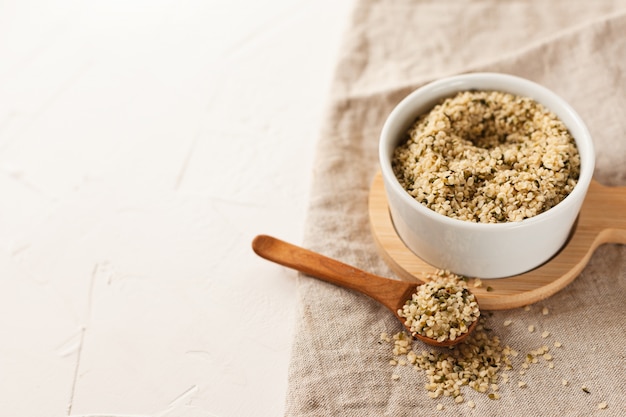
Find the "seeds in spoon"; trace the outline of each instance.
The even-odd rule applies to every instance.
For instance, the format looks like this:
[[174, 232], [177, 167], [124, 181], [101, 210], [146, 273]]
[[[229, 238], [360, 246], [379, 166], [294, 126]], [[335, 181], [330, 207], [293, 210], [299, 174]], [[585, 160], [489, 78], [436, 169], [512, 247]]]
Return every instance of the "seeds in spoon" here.
[[474, 295], [470, 293], [465, 282], [459, 276], [443, 272], [439, 274], [428, 275], [429, 281], [420, 286], [402, 308], [398, 310], [398, 314], [405, 319], [405, 325], [409, 328], [413, 335], [417, 334], [431, 338], [441, 342], [448, 340], [454, 340], [461, 335], [467, 332], [472, 323], [478, 319], [480, 315], [479, 308]]

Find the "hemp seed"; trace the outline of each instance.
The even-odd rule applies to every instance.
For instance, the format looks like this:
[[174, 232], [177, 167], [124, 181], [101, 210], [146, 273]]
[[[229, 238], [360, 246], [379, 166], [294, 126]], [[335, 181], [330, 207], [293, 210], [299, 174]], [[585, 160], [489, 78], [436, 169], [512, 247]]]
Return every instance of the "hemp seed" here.
[[532, 99], [496, 91], [464, 91], [444, 100], [429, 112], [418, 117], [407, 133], [407, 138], [395, 151], [392, 161], [394, 173], [405, 190], [421, 204], [441, 214], [466, 221], [486, 223], [517, 222], [544, 212], [559, 203], [572, 191], [578, 180], [580, 169], [580, 157], [574, 140], [564, 123], [553, 113]]
[[474, 295], [470, 293], [465, 282], [458, 276], [454, 274], [437, 274], [427, 276], [428, 281], [424, 284], [420, 285], [417, 290], [398, 312], [398, 315], [405, 319], [405, 325], [409, 328], [413, 335], [419, 334], [439, 341], [454, 340], [459, 336], [468, 332], [469, 328], [480, 316], [479, 308]]
[[[424, 387], [429, 398], [436, 399], [449, 396], [456, 404], [466, 402], [471, 409], [476, 405], [472, 400], [466, 401], [461, 391], [465, 385], [479, 393], [485, 394], [489, 399], [496, 400], [501, 399], [501, 384], [517, 383], [518, 388], [528, 388], [527, 382], [509, 377], [512, 374], [519, 373], [521, 379], [528, 373], [532, 372], [533, 364], [545, 363], [549, 369], [554, 369], [553, 355], [550, 351], [551, 347], [546, 344], [526, 352], [515, 363], [516, 370], [511, 360], [518, 357], [520, 353], [509, 346], [502, 346], [499, 337], [486, 327], [486, 319], [494, 316], [488, 313], [477, 317], [476, 331], [460, 344], [446, 349], [431, 348], [430, 350], [414, 351], [413, 348], [420, 342], [415, 342], [407, 333], [401, 332], [390, 337], [381, 335], [381, 340], [392, 340], [394, 358], [389, 363], [393, 365], [404, 364], [410, 365], [417, 370], [423, 371], [427, 379]], [[428, 282], [442, 281], [447, 285], [451, 283], [465, 287], [468, 281], [446, 271], [438, 271]], [[536, 325], [528, 325], [528, 331], [532, 333], [537, 329]], [[569, 382], [562, 377], [561, 382], [562, 386], [568, 386]], [[512, 320], [508, 319], [503, 322], [505, 327], [511, 324]], [[554, 347], [561, 347], [561, 343], [555, 340]], [[393, 374], [392, 379], [400, 379], [399, 375]], [[583, 391], [589, 393], [588, 389], [583, 386]], [[413, 297], [405, 306], [413, 302]], [[542, 336], [550, 332], [544, 331]]]

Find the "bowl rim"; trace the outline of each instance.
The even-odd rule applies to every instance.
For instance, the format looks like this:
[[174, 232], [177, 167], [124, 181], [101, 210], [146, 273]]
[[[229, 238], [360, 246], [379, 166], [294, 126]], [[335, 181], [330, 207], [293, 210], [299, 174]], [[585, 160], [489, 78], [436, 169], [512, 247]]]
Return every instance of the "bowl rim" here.
[[[434, 220], [454, 227], [472, 230], [492, 231], [513, 229], [547, 221], [567, 210], [573, 205], [579, 204], [584, 198], [592, 178], [595, 165], [595, 152], [592, 139], [586, 124], [570, 104], [551, 90], [530, 80], [509, 74], [489, 72], [476, 72], [442, 78], [424, 85], [411, 92], [395, 106], [385, 121], [380, 134], [379, 147], [379, 161], [385, 184], [392, 188], [387, 192], [392, 192], [400, 197], [404, 202], [419, 213]], [[581, 160], [580, 176], [573, 190], [561, 202], [538, 215], [515, 222], [489, 223], [474, 222], [450, 217], [432, 210], [415, 200], [400, 184], [391, 167], [392, 153], [401, 141], [392, 130], [398, 119], [403, 118], [413, 107], [422, 106], [427, 102], [435, 101], [451, 96], [456, 92], [470, 90], [489, 90], [489, 89], [527, 96], [539, 102], [553, 112], [569, 115], [580, 134], [574, 136]], [[495, 87], [476, 87], [470, 85], [486, 85], [491, 85]], [[545, 99], [552, 101], [551, 106], [544, 103]], [[572, 130], [571, 122], [567, 129]]]

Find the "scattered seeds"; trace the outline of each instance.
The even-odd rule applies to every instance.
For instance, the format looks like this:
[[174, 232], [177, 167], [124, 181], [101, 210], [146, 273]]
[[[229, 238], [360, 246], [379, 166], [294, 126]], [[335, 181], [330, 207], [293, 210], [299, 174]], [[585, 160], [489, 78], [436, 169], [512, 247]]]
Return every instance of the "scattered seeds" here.
[[606, 402], [602, 402], [600, 403], [599, 403], [597, 407], [599, 408], [597, 409], [605, 409], [607, 408], [607, 404]]
[[483, 287], [482, 286], [483, 284], [480, 278], [476, 278], [474, 281], [474, 282], [473, 286], [477, 288]]
[[490, 292], [494, 291], [493, 287], [489, 286], [487, 286], [486, 291], [488, 292]]
[[[449, 397], [457, 404], [465, 402], [471, 409], [477, 405], [472, 401], [466, 401], [461, 392], [463, 384], [480, 393], [484, 393], [489, 399], [496, 400], [501, 398], [500, 387], [502, 383], [517, 382], [518, 388], [528, 388], [527, 382], [521, 380], [511, 381], [510, 373], [518, 373], [522, 377], [530, 371], [534, 364], [545, 363], [549, 369], [554, 369], [553, 353], [549, 353], [552, 345], [556, 348], [562, 347], [561, 342], [555, 341], [550, 346], [546, 345], [530, 350], [517, 360], [514, 366], [511, 360], [519, 356], [519, 352], [508, 346], [501, 346], [499, 337], [486, 326], [486, 319], [494, 315], [487, 312], [484, 316], [477, 316], [479, 322], [474, 333], [464, 342], [448, 349], [434, 349], [417, 352], [413, 350], [414, 342], [409, 334], [403, 332], [390, 336], [385, 333], [381, 334], [380, 341], [392, 341], [394, 358], [388, 362], [393, 366], [409, 365], [424, 372], [428, 380], [424, 386], [428, 396], [433, 399]], [[445, 271], [440, 271], [430, 280], [456, 284], [466, 289], [468, 280]], [[533, 333], [538, 329], [537, 325], [532, 324], [527, 327], [528, 332]], [[506, 319], [502, 323], [505, 328], [513, 323], [513, 319]], [[545, 339], [552, 334], [545, 329], [540, 336]], [[562, 386], [568, 386], [570, 382], [562, 377], [561, 382]], [[473, 286], [482, 286], [482, 282], [476, 278]], [[544, 315], [550, 314], [546, 306], [540, 311]], [[405, 308], [413, 304], [414, 298], [406, 303]], [[443, 404], [437, 404], [437, 410], [444, 410]], [[394, 373], [391, 379], [398, 380], [400, 376]], [[583, 392], [591, 393], [584, 385]], [[445, 297], [441, 298], [440, 302], [445, 302]], [[525, 310], [530, 310], [530, 306], [525, 306]], [[433, 313], [430, 317], [432, 326]]]
[[453, 348], [442, 350], [424, 350], [420, 353], [415, 352], [407, 342], [411, 340], [409, 335], [403, 332], [393, 336], [395, 361], [400, 361], [399, 355], [406, 355], [406, 361], [416, 369], [424, 371], [429, 381], [424, 385], [428, 396], [433, 399], [448, 396], [454, 397], [456, 402], [463, 401], [461, 394], [461, 386], [466, 385], [478, 392], [488, 394], [498, 388], [499, 373], [500, 369], [513, 369], [508, 355], [513, 351], [509, 346], [501, 347], [498, 336], [491, 336], [484, 328], [484, 318], [481, 318], [474, 333], [466, 340]]
[[542, 315], [544, 315], [544, 316], [549, 314], [549, 309], [547, 307], [543, 307], [542, 311]]
[[529, 310], [530, 312], [530, 307], [531, 306], [527, 305], [524, 307], [524, 311], [528, 312]]

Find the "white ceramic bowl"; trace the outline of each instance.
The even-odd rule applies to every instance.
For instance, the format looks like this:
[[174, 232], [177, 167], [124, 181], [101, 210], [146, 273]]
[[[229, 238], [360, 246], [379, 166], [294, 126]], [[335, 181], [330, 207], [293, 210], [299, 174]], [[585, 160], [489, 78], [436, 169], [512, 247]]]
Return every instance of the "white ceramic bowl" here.
[[[382, 129], [379, 147], [380, 164], [391, 216], [397, 233], [407, 247], [423, 260], [436, 267], [469, 277], [496, 278], [516, 275], [536, 268], [556, 254], [566, 241], [585, 197], [594, 170], [595, 156], [592, 140], [585, 124], [573, 108], [553, 92], [533, 82], [510, 75], [491, 73], [471, 73], [438, 80], [416, 90], [400, 102], [389, 115]], [[573, 190], [562, 202], [537, 216], [518, 222], [492, 224], [476, 223], [450, 218], [434, 211], [417, 202], [401, 185], [393, 173], [391, 162], [394, 150], [405, 138], [405, 133], [419, 115], [431, 110], [437, 102], [458, 92], [471, 89], [480, 90], [495, 90], [532, 98], [552, 111], [565, 123], [576, 142], [581, 160], [581, 170], [578, 182]]]

